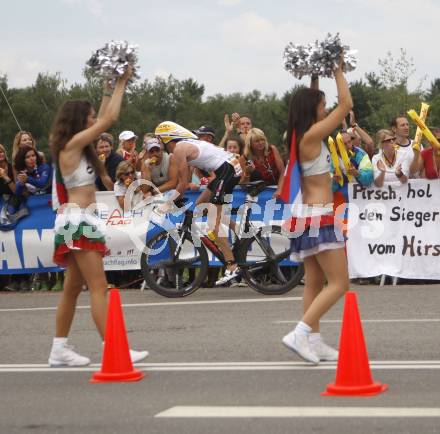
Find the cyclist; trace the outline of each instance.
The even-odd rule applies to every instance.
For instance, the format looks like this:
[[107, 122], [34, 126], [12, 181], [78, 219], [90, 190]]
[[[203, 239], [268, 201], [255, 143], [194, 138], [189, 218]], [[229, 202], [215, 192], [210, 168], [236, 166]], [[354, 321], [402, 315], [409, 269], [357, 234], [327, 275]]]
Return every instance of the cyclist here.
[[167, 151], [173, 153], [177, 166], [179, 177], [177, 190], [182, 196], [189, 184], [189, 167], [191, 166], [207, 172], [214, 172], [215, 176], [208, 185], [206, 190], [202, 192], [195, 205], [210, 203], [215, 206], [216, 216], [214, 231], [217, 238], [217, 244], [226, 259], [226, 269], [223, 277], [216, 282], [217, 287], [238, 277], [241, 272], [236, 262], [227, 237], [227, 233], [219, 233], [221, 225], [222, 208], [232, 193], [234, 187], [239, 183], [242, 173], [242, 169], [238, 160], [234, 155], [211, 143], [202, 140], [185, 128], [171, 121], [166, 121], [161, 123], [156, 127], [155, 134], [163, 143]]

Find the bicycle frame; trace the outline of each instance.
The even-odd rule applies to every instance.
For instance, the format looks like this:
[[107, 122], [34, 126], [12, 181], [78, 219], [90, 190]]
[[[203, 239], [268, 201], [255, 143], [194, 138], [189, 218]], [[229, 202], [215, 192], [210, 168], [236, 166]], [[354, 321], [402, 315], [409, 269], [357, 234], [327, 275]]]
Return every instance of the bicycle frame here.
[[[181, 227], [183, 232], [176, 246], [177, 256], [180, 252], [180, 249], [184, 242], [187, 236], [187, 231], [191, 231], [192, 236], [199, 237], [202, 244], [225, 266], [226, 262], [223, 254], [217, 245], [205, 234], [201, 234], [201, 233], [196, 226], [192, 225], [193, 215], [193, 211], [186, 211], [184, 220]], [[245, 200], [243, 208], [241, 213], [242, 217], [237, 231], [234, 231], [236, 238], [232, 246], [232, 250], [235, 258], [237, 251], [240, 247], [243, 236], [244, 233], [249, 233], [252, 228], [256, 229], [254, 236], [258, 234], [259, 230], [252, 223], [250, 219], [252, 208], [252, 203], [257, 203], [257, 197], [247, 194]], [[275, 259], [274, 253], [270, 246], [266, 246], [257, 236], [256, 240], [260, 247], [269, 259]], [[246, 263], [237, 265], [243, 268], [258, 268], [268, 263], [267, 259], [261, 261], [257, 261], [251, 264]], [[233, 208], [231, 211], [231, 215], [238, 215], [239, 208]], [[197, 232], [193, 233], [196, 228]]]
[[[152, 289], [162, 295], [172, 297], [189, 295], [202, 285], [207, 273], [210, 258], [216, 257], [220, 266], [226, 262], [219, 246], [223, 244], [211, 239], [205, 225], [211, 228], [214, 215], [208, 214], [208, 222], [198, 217], [202, 215], [200, 211], [205, 208], [209, 212], [213, 208], [207, 204], [203, 204], [204, 208], [193, 210], [186, 210], [180, 223], [176, 223], [175, 228], [162, 231], [156, 234], [148, 246], [153, 248], [150, 262], [148, 250], [143, 255], [142, 270]], [[297, 282], [301, 270], [291, 270], [285, 260], [290, 254], [290, 248], [286, 245], [281, 226], [266, 226], [258, 221], [251, 220], [254, 211], [260, 214], [261, 208], [254, 208], [263, 184], [250, 183], [242, 186], [246, 193], [244, 202], [238, 207], [231, 209], [216, 207], [217, 212], [221, 212], [222, 227], [229, 226], [226, 232], [230, 230], [234, 233], [232, 251], [238, 266], [243, 270], [242, 277], [253, 289], [264, 294], [281, 294], [291, 289]], [[158, 282], [154, 270], [165, 270], [164, 281]], [[169, 248], [163, 253], [155, 253], [162, 245]], [[228, 213], [234, 216], [228, 223], [227, 219]], [[154, 260], [156, 254], [161, 255]]]

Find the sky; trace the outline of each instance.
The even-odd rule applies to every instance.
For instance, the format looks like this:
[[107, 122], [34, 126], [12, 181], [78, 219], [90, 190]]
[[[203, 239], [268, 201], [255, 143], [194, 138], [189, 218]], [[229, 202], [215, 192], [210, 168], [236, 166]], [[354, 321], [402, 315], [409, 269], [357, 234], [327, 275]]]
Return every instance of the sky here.
[[[256, 89], [265, 94], [282, 94], [300, 82], [284, 70], [282, 56], [285, 46], [290, 42], [304, 44], [339, 32], [343, 43], [358, 51], [358, 68], [346, 75], [349, 81], [361, 79], [368, 72], [379, 72], [378, 60], [386, 57], [389, 51], [397, 59], [402, 47], [415, 64], [416, 71], [409, 86], [415, 88], [424, 77], [423, 88], [428, 87], [431, 81], [440, 77], [439, 63], [437, 59], [440, 19], [440, 0], [305, 0], [301, 1], [291, 0], [176, 0], [172, 1], [132, 0], [117, 1], [111, 0], [17, 0], [2, 2], [0, 34], [0, 74], [7, 74], [10, 88], [31, 85], [39, 72], [59, 73], [68, 83], [83, 82], [82, 71], [85, 63], [94, 51], [110, 40], [126, 40], [139, 46], [139, 59], [142, 79], [152, 79], [156, 76], [166, 77], [171, 74], [178, 79], [192, 78], [205, 86], [205, 96], [238, 92], [246, 93]], [[336, 97], [335, 85], [333, 79], [322, 79], [321, 86], [330, 101]]]

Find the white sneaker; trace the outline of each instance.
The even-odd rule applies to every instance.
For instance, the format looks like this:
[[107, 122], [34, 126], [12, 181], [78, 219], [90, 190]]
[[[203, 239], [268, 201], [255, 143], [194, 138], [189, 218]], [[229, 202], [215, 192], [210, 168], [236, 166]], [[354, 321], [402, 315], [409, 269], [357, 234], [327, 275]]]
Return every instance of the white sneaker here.
[[294, 352], [304, 360], [312, 363], [316, 365], [319, 364], [320, 359], [317, 355], [313, 353], [311, 349], [309, 344], [307, 335], [301, 335], [296, 333], [293, 331], [283, 337], [282, 341], [284, 345]]
[[236, 268], [231, 271], [232, 270], [225, 270], [223, 277], [217, 280], [215, 284], [215, 286], [220, 286], [232, 280], [241, 275], [241, 271], [239, 267], [237, 266]]
[[339, 354], [337, 350], [331, 347], [321, 340], [319, 340], [312, 343], [310, 343], [310, 348], [313, 353], [317, 356], [318, 356], [320, 361], [337, 361], [338, 359]]
[[48, 361], [49, 365], [52, 367], [59, 367], [64, 366], [73, 367], [86, 366], [90, 364], [90, 359], [86, 357], [80, 355], [74, 351], [72, 346], [65, 345], [56, 349], [52, 348]]
[[148, 351], [136, 351], [131, 349], [129, 350], [130, 354], [131, 360], [133, 364], [139, 362], [144, 359], [149, 355]]

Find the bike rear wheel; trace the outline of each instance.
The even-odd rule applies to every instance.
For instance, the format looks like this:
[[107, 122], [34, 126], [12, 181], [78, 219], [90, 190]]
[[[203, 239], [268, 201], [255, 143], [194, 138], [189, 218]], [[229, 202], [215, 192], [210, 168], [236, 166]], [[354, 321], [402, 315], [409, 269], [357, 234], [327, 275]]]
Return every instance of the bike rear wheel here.
[[304, 274], [303, 264], [291, 265], [288, 262], [290, 254], [290, 241], [282, 232], [280, 226], [270, 226], [272, 227], [263, 228], [255, 235], [249, 238], [244, 238], [238, 250], [237, 260], [239, 264], [242, 264], [243, 272], [243, 277], [250, 287], [259, 292], [266, 295], [278, 295], [283, 294], [291, 290], [299, 284]]
[[154, 236], [147, 242], [146, 247], [141, 256], [141, 269], [147, 286], [162, 296], [173, 298], [188, 296], [197, 290], [205, 280], [208, 267], [208, 258], [206, 250], [203, 245], [198, 246], [194, 245], [190, 232], [185, 233], [184, 240], [177, 253], [177, 240], [181, 240], [182, 235], [181, 231], [170, 231], [172, 232], [164, 231], [160, 232]]

